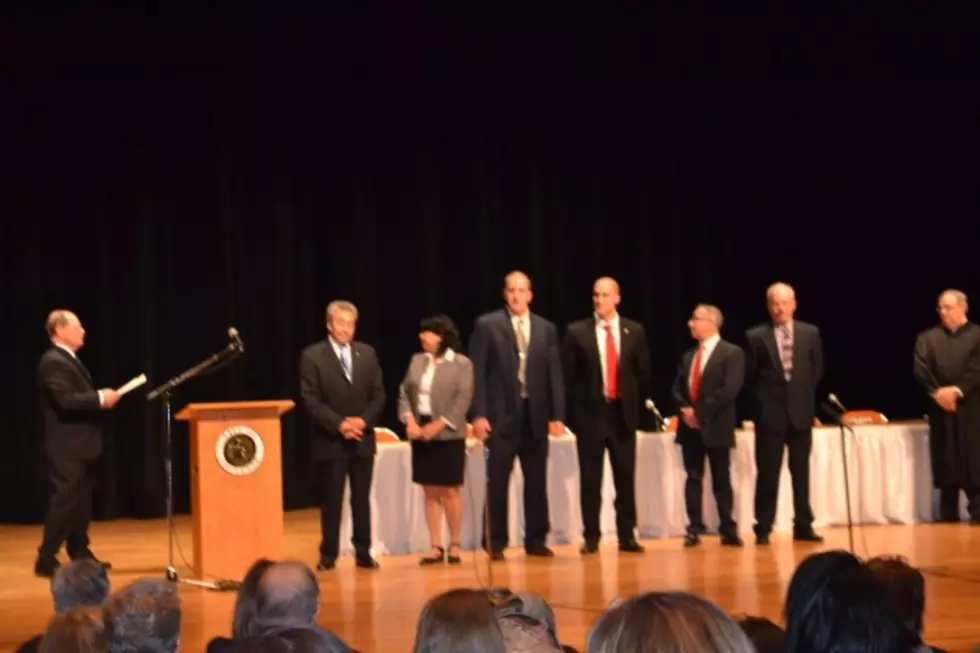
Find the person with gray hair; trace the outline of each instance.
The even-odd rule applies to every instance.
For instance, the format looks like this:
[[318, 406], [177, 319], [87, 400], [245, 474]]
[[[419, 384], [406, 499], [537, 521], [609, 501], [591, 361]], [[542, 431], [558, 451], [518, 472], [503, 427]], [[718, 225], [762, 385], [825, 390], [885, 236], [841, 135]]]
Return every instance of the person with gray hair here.
[[720, 334], [723, 318], [721, 311], [713, 305], [699, 304], [694, 310], [688, 324], [691, 336], [699, 344], [683, 354], [677, 370], [672, 393], [680, 414], [676, 440], [681, 446], [686, 475], [685, 500], [689, 522], [684, 544], [687, 548], [698, 546], [706, 528], [702, 518], [703, 476], [706, 456], [711, 471], [713, 491], [721, 521], [719, 531], [722, 546], [743, 546], [733, 516], [733, 493], [730, 477], [731, 450], [735, 447], [736, 401], [744, 382], [745, 358], [743, 350], [736, 345], [722, 339]]
[[919, 334], [915, 343], [914, 374], [917, 383], [929, 399], [929, 442], [934, 486], [940, 490], [939, 522], [959, 522], [959, 497], [961, 490], [966, 494], [971, 523], [980, 523], [980, 327], [968, 320], [968, 304], [966, 295], [962, 291], [950, 289], [940, 293], [937, 308], [941, 324]]
[[797, 541], [819, 543], [824, 539], [813, 530], [814, 519], [810, 499], [810, 459], [812, 448], [812, 431], [815, 420], [817, 388], [823, 377], [824, 359], [821, 335], [818, 326], [794, 319], [797, 303], [794, 289], [786, 283], [771, 284], [765, 295], [771, 320], [746, 331], [746, 388], [752, 400], [755, 435], [755, 459], [758, 472], [755, 497], [756, 541], [757, 545], [768, 545], [775, 518], [783, 457], [787, 451], [794, 506], [793, 538]]
[[[110, 590], [110, 582], [105, 566], [92, 559], [81, 559], [60, 567], [56, 570], [51, 581], [51, 590], [56, 615], [64, 615], [75, 607], [101, 608], [107, 601]], [[43, 635], [39, 635], [24, 643], [17, 649], [17, 653], [32, 653], [39, 650]]]
[[182, 620], [181, 603], [176, 587], [166, 581], [145, 579], [134, 582], [111, 597], [104, 611], [105, 630], [108, 653], [131, 653], [145, 651], [157, 653], [175, 653], [178, 649]]
[[309, 417], [312, 434], [311, 455], [317, 466], [316, 475], [320, 485], [321, 537], [317, 570], [334, 569], [339, 552], [339, 538], [344, 490], [349, 478], [355, 561], [359, 568], [374, 569], [380, 567], [371, 554], [371, 519], [370, 496], [376, 451], [375, 430], [386, 402], [382, 371], [374, 347], [354, 339], [358, 316], [357, 308], [350, 302], [338, 300], [330, 303], [326, 310], [327, 338], [305, 348], [300, 356], [300, 403]]

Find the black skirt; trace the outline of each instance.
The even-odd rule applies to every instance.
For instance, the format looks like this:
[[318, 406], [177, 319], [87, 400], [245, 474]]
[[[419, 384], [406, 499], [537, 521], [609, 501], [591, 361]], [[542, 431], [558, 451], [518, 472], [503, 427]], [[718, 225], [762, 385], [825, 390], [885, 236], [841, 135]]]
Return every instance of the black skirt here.
[[[422, 485], [456, 487], [463, 485], [466, 454], [466, 447], [465, 438], [455, 440], [435, 440], [427, 441], [415, 440], [411, 441], [412, 453], [412, 479], [414, 483]], [[420, 425], [429, 420], [422, 419]]]

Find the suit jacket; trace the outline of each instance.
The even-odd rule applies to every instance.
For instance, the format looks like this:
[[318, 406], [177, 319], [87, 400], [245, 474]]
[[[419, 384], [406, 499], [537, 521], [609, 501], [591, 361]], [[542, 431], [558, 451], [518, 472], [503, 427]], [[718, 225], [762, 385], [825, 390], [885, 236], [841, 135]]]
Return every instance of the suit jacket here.
[[[568, 425], [578, 438], [598, 437], [597, 426], [598, 410], [605, 402], [602, 365], [596, 333], [596, 318], [592, 317], [571, 323], [567, 328], [562, 347], [563, 372], [568, 400]], [[641, 417], [645, 398], [650, 395], [651, 379], [649, 348], [644, 327], [639, 323], [620, 316], [619, 389], [627, 430], [632, 436], [637, 430]]]
[[[509, 312], [504, 308], [481, 316], [477, 319], [469, 347], [474, 369], [474, 400], [471, 412], [474, 419], [482, 417], [488, 419], [494, 436], [515, 437], [519, 436], [523, 403], [521, 399], [518, 381], [518, 353], [516, 337]], [[526, 377], [531, 427], [536, 438], [546, 438], [548, 421], [565, 421], [565, 399], [557, 330], [553, 323], [535, 314], [530, 314], [530, 335], [526, 364]]]
[[53, 345], [40, 358], [37, 373], [41, 426], [46, 452], [51, 457], [64, 460], [93, 459], [102, 453], [102, 422], [104, 414], [101, 408], [98, 392], [86, 367], [66, 350]]
[[784, 429], [787, 425], [796, 430], [806, 430], [811, 428], [815, 415], [815, 398], [818, 385], [822, 379], [824, 363], [821, 337], [817, 326], [794, 320], [793, 331], [794, 352], [792, 376], [790, 381], [786, 382], [772, 323], [765, 323], [755, 327], [746, 332], [747, 348], [747, 369], [746, 384], [753, 400], [754, 416], [757, 430]]
[[692, 405], [690, 394], [690, 373], [698, 347], [693, 347], [681, 356], [672, 390], [672, 394], [678, 410], [692, 406], [700, 428], [696, 430], [689, 427], [680, 419], [678, 423], [677, 440], [682, 446], [695, 438], [700, 438], [706, 447], [734, 447], [737, 418], [736, 403], [745, 379], [745, 355], [740, 347], [722, 339], [716, 345], [703, 369], [697, 399]]
[[[343, 457], [371, 457], [377, 452], [374, 431], [386, 401], [382, 372], [375, 350], [369, 345], [356, 341], [351, 343], [352, 382], [347, 381], [339, 358], [329, 340], [324, 340], [304, 348], [300, 360], [300, 400], [311, 419], [312, 427], [311, 452], [315, 460], [331, 460]], [[361, 417], [367, 424], [361, 441], [345, 439], [339, 431], [340, 424], [346, 417]]]
[[[434, 439], [441, 440], [465, 439], [467, 428], [466, 416], [472, 402], [473, 392], [473, 365], [469, 358], [457, 352], [453, 352], [452, 360], [445, 358], [436, 365], [429, 393], [432, 419], [443, 418], [452, 425], [443, 429]], [[419, 418], [418, 406], [420, 382], [429, 364], [429, 357], [424, 353], [417, 353], [412, 356], [404, 378], [399, 387], [398, 416], [402, 419], [408, 414], [413, 415], [417, 422]]]

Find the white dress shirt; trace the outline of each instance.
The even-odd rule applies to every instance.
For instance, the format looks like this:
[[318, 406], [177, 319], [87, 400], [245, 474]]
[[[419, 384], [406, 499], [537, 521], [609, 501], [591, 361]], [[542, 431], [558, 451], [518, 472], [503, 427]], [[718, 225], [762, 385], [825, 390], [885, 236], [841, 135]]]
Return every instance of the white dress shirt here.
[[[431, 354], [426, 354], [427, 358], [427, 367], [420, 380], [419, 385], [418, 404], [417, 409], [420, 416], [427, 416], [432, 417], [431, 398], [431, 388], [437, 366], [445, 362], [453, 362], [455, 355], [452, 349], [447, 349], [441, 358], [436, 358]], [[455, 426], [443, 417], [449, 427], [455, 429]]]
[[[699, 373], [702, 374], [713, 351], [716, 347], [720, 340], [720, 334], [716, 334], [706, 339], [702, 344], [703, 350], [701, 356], [699, 368]], [[694, 367], [694, 363], [697, 359], [697, 352], [692, 358], [691, 368], [689, 372], [689, 387], [693, 379]]]
[[[600, 359], [600, 363], [603, 381], [603, 395], [608, 397], [608, 379], [607, 354], [606, 341], [607, 337], [606, 328], [607, 322], [594, 313], [594, 317], [596, 324], [595, 331]], [[608, 325], [613, 335], [615, 350], [618, 358], [621, 353], [621, 337], [619, 316], [618, 313], [608, 320]]]

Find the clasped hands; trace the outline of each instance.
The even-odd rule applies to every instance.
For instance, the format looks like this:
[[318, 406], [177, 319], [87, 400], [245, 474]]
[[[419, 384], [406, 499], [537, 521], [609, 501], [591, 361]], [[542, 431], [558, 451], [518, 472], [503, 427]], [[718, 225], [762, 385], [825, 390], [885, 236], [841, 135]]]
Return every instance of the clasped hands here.
[[958, 389], [954, 386], [945, 386], [937, 389], [931, 396], [938, 405], [948, 412], [955, 412], [956, 408], [957, 402], [961, 395]]
[[367, 426], [366, 421], [359, 417], [346, 417], [341, 423], [339, 427], [339, 431], [345, 439], [354, 440], [361, 440]]
[[692, 407], [682, 407], [680, 416], [683, 422], [691, 429], [699, 429], [699, 422]]
[[414, 418], [409, 418], [406, 428], [406, 434], [409, 440], [418, 440], [429, 441], [436, 437], [444, 428], [443, 420], [440, 418], [429, 422], [423, 427], [419, 426]]
[[[482, 417], [476, 419], [472, 422], [473, 432], [474, 436], [481, 441], [485, 441], [489, 436], [492, 430], [490, 423], [487, 419]], [[565, 434], [565, 424], [560, 420], [553, 420], [548, 422], [548, 436], [559, 437]]]

